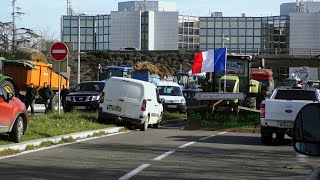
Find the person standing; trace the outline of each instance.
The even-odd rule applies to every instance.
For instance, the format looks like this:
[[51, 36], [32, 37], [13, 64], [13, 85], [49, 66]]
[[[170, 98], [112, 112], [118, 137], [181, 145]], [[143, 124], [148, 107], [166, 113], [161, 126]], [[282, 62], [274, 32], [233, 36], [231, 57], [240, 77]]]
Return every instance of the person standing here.
[[49, 110], [50, 100], [51, 102], [51, 97], [53, 96], [53, 92], [51, 88], [50, 88], [46, 82], [45, 81], [44, 86], [41, 91], [42, 93], [42, 98], [44, 99], [45, 103], [45, 114], [47, 114]]
[[70, 90], [65, 86], [67, 85], [63, 85], [63, 89], [61, 91], [60, 96], [63, 108], [65, 107], [66, 96], [70, 93]]
[[32, 83], [31, 83], [27, 90], [26, 95], [26, 102], [25, 100], [26, 109], [28, 109], [30, 105], [31, 109], [31, 115], [34, 115], [34, 108], [37, 92], [38, 91], [34, 88], [34, 84]]

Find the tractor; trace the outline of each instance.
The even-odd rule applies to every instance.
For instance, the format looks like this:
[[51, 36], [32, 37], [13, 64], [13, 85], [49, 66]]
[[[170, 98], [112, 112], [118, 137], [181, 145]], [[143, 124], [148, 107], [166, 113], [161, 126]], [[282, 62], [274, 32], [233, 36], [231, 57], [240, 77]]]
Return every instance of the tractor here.
[[256, 66], [257, 63], [259, 67], [262, 67], [262, 61], [257, 59], [253, 59], [252, 56], [246, 55], [228, 55], [227, 57], [226, 68], [227, 66], [226, 72], [222, 71], [216, 72], [211, 75], [207, 72], [206, 79], [207, 77], [206, 84], [202, 84], [205, 92], [230, 92], [237, 93], [241, 92], [246, 95], [245, 99], [241, 100], [236, 99], [232, 101], [223, 101], [215, 102], [213, 106], [222, 107], [229, 107], [242, 106], [251, 109], [257, 109], [259, 106], [259, 104], [265, 96], [262, 91], [262, 83], [257, 80], [252, 79], [251, 68]]

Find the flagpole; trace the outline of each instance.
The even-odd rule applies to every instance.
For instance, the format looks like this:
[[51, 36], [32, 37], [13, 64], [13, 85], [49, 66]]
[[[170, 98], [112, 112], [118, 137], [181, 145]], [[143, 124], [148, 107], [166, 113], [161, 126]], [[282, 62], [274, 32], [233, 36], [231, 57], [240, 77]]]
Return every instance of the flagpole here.
[[225, 53], [225, 72], [224, 85], [224, 92], [226, 92], [226, 88], [227, 76], [227, 48], [225, 48], [226, 52]]
[[225, 56], [226, 56], [225, 59], [226, 59], [225, 62], [225, 70], [224, 85], [224, 92], [226, 92], [226, 86], [227, 78], [226, 80], [227, 76], [227, 67], [226, 69], [227, 65], [226, 67], [227, 61], [227, 48], [225, 46], [224, 39], [225, 41], [224, 37], [225, 39], [224, 34], [223, 32], [222, 35], [222, 47], [226, 49]]

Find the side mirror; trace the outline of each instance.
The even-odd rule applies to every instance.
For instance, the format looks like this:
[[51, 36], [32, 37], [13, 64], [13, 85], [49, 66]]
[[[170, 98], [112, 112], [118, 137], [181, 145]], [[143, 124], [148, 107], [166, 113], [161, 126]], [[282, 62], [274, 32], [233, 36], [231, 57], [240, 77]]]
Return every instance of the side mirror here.
[[7, 95], [7, 99], [8, 101], [13, 99], [14, 95], [12, 93], [8, 93]]
[[296, 118], [293, 130], [293, 145], [296, 152], [306, 155], [315, 156], [320, 156], [320, 130], [319, 132], [320, 126], [320, 103], [313, 103], [305, 106], [301, 109]]

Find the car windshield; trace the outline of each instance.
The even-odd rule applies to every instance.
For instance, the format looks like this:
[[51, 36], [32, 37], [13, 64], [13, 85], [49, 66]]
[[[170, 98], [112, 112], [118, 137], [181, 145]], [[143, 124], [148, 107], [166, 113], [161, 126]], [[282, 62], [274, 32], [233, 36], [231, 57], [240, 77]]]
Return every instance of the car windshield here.
[[158, 90], [160, 95], [163, 96], [182, 96], [182, 92], [180, 88], [181, 87], [167, 86], [158, 86]]
[[274, 99], [291, 100], [304, 100], [315, 101], [317, 100], [315, 91], [301, 90], [278, 90], [276, 94]]
[[78, 87], [75, 88], [75, 92], [87, 91], [102, 92], [104, 87], [104, 83], [100, 82], [88, 82], [86, 83], [82, 83], [76, 86]]

